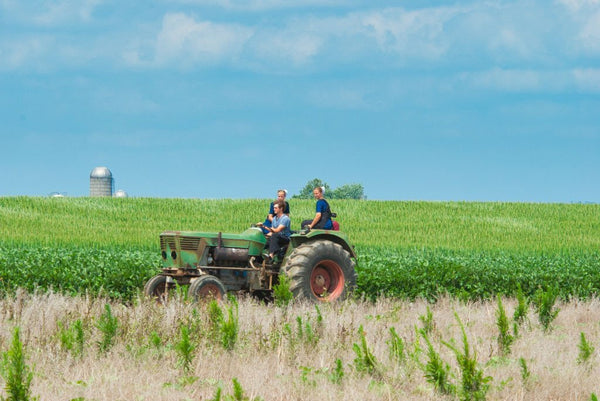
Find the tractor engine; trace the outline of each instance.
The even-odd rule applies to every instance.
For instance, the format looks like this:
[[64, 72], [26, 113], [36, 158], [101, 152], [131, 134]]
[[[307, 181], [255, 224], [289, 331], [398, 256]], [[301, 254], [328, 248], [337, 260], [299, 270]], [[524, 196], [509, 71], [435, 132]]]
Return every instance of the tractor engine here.
[[248, 248], [242, 248], [224, 247], [223, 244], [222, 234], [220, 232], [217, 239], [218, 245], [217, 247], [212, 247], [209, 251], [209, 256], [207, 261], [209, 266], [213, 265], [221, 267], [244, 267], [248, 265], [248, 261], [250, 257]]

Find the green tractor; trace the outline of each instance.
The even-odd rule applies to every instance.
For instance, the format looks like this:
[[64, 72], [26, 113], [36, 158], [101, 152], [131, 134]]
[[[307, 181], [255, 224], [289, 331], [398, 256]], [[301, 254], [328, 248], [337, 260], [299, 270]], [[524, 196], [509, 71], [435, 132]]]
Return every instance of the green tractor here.
[[170, 292], [178, 286], [189, 286], [188, 293], [191, 299], [211, 298], [222, 299], [227, 292], [245, 292], [267, 299], [272, 297], [273, 288], [279, 281], [279, 274], [285, 274], [289, 278], [290, 288], [295, 298], [321, 302], [330, 302], [344, 298], [355, 288], [357, 276], [355, 271], [356, 255], [345, 234], [339, 231], [327, 230], [311, 230], [292, 234], [289, 245], [271, 260], [263, 257], [268, 251], [265, 247], [267, 241], [260, 228], [251, 227], [239, 234], [215, 233], [188, 231], [166, 231], [161, 233], [160, 242], [163, 265], [162, 272], [149, 280], [145, 285], [144, 293], [163, 302], [167, 300]]

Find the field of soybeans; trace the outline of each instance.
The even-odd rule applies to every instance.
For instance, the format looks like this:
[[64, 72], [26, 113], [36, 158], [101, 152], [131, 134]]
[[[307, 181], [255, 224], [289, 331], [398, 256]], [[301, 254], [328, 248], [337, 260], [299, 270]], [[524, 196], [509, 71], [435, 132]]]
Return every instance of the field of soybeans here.
[[[230, 298], [221, 303], [192, 303], [183, 292], [166, 305], [158, 305], [140, 294], [145, 281], [160, 271], [159, 233], [164, 230], [190, 230], [240, 232], [265, 218], [269, 199], [232, 199], [74, 198], [0, 197], [0, 399], [87, 400], [456, 400], [598, 400], [600, 368], [600, 256], [600, 205], [468, 202], [330, 201], [332, 208], [357, 251], [358, 288], [353, 298], [331, 304], [265, 303], [249, 297]], [[298, 229], [301, 221], [314, 216], [314, 201], [290, 199], [292, 229]]]

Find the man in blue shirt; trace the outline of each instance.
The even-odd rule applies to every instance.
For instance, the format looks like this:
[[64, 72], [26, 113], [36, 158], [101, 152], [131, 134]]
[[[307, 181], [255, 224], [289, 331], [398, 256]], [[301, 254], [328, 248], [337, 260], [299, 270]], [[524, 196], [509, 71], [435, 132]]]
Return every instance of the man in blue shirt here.
[[331, 218], [331, 210], [328, 203], [323, 196], [323, 187], [317, 187], [313, 189], [313, 194], [316, 200], [317, 198], [316, 209], [316, 214], [312, 221], [311, 220], [307, 220], [302, 223], [302, 226], [308, 226], [309, 229], [322, 229], [329, 230], [333, 229], [333, 226]]
[[259, 227], [262, 227], [268, 231], [267, 235], [268, 239], [269, 255], [269, 259], [273, 259], [274, 255], [290, 242], [291, 230], [291, 219], [284, 213], [285, 205], [285, 201], [278, 199], [273, 204], [274, 214], [271, 227], [266, 227], [262, 224], [259, 224]]
[[[275, 214], [274, 211], [274, 202], [271, 202], [269, 212], [266, 219], [262, 225], [262, 230], [265, 235], [268, 234], [267, 227], [271, 227], [273, 218]], [[285, 202], [285, 207], [283, 212], [289, 217], [290, 212], [289, 207], [289, 203], [285, 199], [287, 194], [287, 190], [283, 189], [279, 189], [277, 192], [277, 200], [281, 200]]]

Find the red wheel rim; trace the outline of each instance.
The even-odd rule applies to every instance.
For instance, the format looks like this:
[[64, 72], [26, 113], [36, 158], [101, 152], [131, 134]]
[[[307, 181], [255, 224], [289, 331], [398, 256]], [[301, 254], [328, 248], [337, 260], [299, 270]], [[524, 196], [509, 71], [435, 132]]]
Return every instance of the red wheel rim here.
[[217, 285], [210, 283], [209, 283], [202, 286], [201, 287], [197, 292], [197, 297], [200, 299], [211, 299], [222, 300], [222, 294], [219, 287]]
[[335, 262], [331, 260], [324, 260], [313, 268], [310, 279], [310, 286], [313, 293], [318, 299], [331, 301], [337, 299], [343, 292], [345, 283], [344, 276], [341, 267]]

